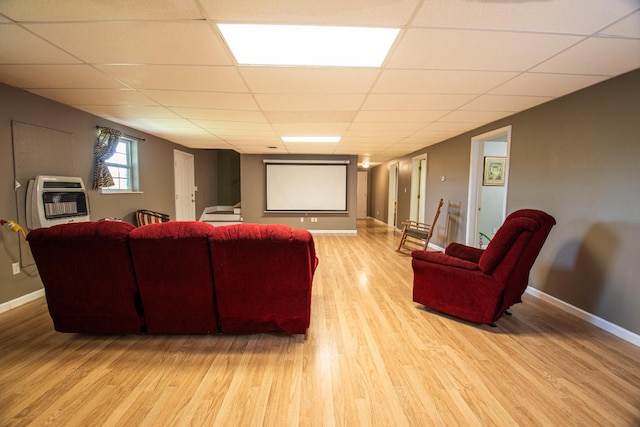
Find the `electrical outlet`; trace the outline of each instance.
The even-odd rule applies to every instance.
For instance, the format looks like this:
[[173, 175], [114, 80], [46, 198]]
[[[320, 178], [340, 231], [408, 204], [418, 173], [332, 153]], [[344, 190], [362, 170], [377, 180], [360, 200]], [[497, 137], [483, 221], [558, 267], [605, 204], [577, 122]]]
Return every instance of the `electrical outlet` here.
[[12, 267], [13, 275], [16, 275], [20, 273], [20, 266], [19, 262], [16, 262], [12, 264]]
[[300, 217], [300, 222], [304, 222], [304, 217]]

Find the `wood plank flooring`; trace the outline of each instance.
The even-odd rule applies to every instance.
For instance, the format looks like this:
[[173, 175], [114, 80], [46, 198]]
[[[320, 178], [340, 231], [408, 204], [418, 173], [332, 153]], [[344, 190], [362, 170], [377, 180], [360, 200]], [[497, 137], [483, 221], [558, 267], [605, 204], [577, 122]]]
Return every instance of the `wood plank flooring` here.
[[497, 328], [469, 324], [429, 310], [411, 301], [412, 273], [409, 254], [395, 252], [399, 234], [374, 220], [358, 220], [358, 235], [315, 235], [320, 264], [314, 280], [311, 325], [306, 339], [279, 334], [262, 334], [243, 336], [129, 336], [101, 337], [55, 333], [43, 298], [0, 315], [0, 426], [185, 426], [574, 426], [640, 426], [640, 349], [528, 295], [513, 310], [513, 316], [499, 319]]

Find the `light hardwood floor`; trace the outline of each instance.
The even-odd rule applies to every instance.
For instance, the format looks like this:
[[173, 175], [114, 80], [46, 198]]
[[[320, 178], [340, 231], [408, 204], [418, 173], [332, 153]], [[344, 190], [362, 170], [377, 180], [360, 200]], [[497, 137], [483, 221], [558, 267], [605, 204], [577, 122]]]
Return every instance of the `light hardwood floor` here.
[[358, 235], [315, 235], [320, 264], [314, 281], [311, 324], [306, 340], [279, 334], [261, 334], [245, 336], [133, 336], [101, 337], [55, 333], [43, 298], [0, 315], [0, 425], [111, 426], [167, 426], [172, 425], [215, 426], [516, 426], [640, 426], [640, 349], [528, 295], [512, 310], [513, 316], [500, 319], [496, 328], [471, 324], [427, 310], [411, 301], [412, 275], [409, 255], [396, 252], [398, 233], [373, 220], [358, 220]]

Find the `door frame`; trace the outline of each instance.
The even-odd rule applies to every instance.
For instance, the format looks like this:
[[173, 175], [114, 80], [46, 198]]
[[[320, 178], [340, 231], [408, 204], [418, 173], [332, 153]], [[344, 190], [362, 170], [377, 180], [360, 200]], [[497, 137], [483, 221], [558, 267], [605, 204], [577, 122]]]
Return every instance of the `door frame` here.
[[397, 228], [397, 209], [398, 187], [399, 162], [394, 162], [389, 165], [389, 177], [388, 200], [388, 207], [387, 224], [392, 227]]
[[[426, 181], [428, 164], [427, 161], [427, 153], [423, 154], [412, 158], [411, 194], [410, 205], [410, 212], [409, 219], [420, 222], [426, 222]], [[420, 164], [424, 159], [424, 170], [420, 169]]]
[[357, 195], [356, 218], [368, 218], [368, 171], [359, 170], [357, 173]]
[[512, 125], [508, 125], [479, 135], [473, 136], [471, 140], [471, 148], [470, 163], [467, 218], [466, 229], [465, 244], [474, 247], [478, 247], [479, 243], [478, 218], [479, 200], [483, 179], [484, 157], [484, 142], [501, 135], [507, 135], [505, 175], [505, 194], [502, 213], [502, 221], [506, 218], [510, 162], [510, 154]]

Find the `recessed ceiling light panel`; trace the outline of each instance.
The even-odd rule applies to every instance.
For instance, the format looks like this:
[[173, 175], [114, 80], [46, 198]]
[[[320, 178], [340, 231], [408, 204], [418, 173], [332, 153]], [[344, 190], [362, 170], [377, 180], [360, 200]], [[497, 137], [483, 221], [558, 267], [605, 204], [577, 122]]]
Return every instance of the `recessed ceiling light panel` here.
[[283, 142], [293, 143], [295, 142], [318, 143], [326, 143], [324, 142], [332, 143], [336, 143], [340, 141], [341, 137], [339, 136], [284, 136], [281, 138]]
[[217, 24], [239, 65], [278, 65], [380, 67], [387, 55], [399, 32], [400, 29], [390, 28], [312, 26], [284, 25], [240, 24], [221, 24]]

